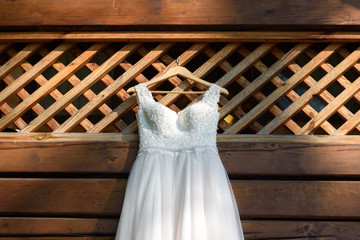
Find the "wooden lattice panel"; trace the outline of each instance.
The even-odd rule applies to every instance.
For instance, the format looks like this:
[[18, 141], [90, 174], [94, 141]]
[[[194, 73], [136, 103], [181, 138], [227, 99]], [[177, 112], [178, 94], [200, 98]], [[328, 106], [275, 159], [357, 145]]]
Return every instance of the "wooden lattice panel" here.
[[[139, 83], [147, 81], [176, 65], [176, 61], [199, 77], [227, 88], [231, 95], [221, 97], [219, 105], [220, 119], [218, 132], [225, 134], [308, 134], [343, 135], [360, 133], [360, 63], [360, 45], [356, 43], [334, 42], [286, 42], [282, 38], [281, 42], [271, 41], [263, 41], [249, 42], [245, 41], [211, 42], [190, 41], [142, 42], [110, 41], [86, 42], [58, 40], [45, 42], [0, 42], [0, 108], [2, 115], [0, 121], [0, 131], [16, 129], [21, 132], [52, 132], [56, 133], [71, 132], [112, 132], [131, 133], [137, 131], [136, 118], [136, 98], [126, 93], [126, 89]], [[155, 96], [156, 100], [177, 111], [197, 100], [197, 95], [168, 94]], [[199, 86], [185, 79], [174, 77], [154, 88], [160, 89], [204, 90], [203, 86]]]

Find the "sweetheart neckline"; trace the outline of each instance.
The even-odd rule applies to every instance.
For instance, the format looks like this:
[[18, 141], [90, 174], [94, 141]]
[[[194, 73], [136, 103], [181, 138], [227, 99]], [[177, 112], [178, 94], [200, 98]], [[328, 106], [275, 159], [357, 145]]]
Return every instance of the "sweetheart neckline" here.
[[[194, 106], [194, 105], [202, 102], [204, 98], [205, 94], [206, 96], [212, 89], [216, 84], [212, 83], [211, 83], [210, 87], [206, 90], [204, 94], [200, 96], [203, 96], [201, 99], [194, 103], [190, 105], [188, 105], [184, 108], [178, 112], [177, 112], [169, 107], [161, 103], [156, 101], [152, 95], [151, 91], [144, 85], [144, 89], [146, 89], [146, 90], [151, 97], [152, 102], [159, 105], [163, 106], [164, 108], [170, 110], [168, 111], [172, 112], [178, 116], [183, 112], [192, 106]], [[219, 111], [217, 110], [216, 110], [217, 112]]]

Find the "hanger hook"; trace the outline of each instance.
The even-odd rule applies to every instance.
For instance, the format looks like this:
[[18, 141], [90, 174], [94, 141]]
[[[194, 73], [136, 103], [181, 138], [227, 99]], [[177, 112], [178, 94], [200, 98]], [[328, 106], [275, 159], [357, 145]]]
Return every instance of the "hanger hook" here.
[[176, 61], [178, 67], [179, 65], [180, 67], [180, 57], [178, 57]]

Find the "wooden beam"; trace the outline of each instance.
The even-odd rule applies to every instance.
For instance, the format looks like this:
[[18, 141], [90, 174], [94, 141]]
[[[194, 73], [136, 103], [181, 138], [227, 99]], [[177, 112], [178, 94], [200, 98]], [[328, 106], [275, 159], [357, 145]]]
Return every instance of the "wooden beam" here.
[[[231, 183], [238, 206], [240, 214], [246, 218], [286, 218], [309, 219], [313, 218], [332, 219], [358, 219], [360, 215], [360, 182], [352, 181], [301, 181], [243, 180], [239, 181], [233, 180]], [[1, 190], [7, 193], [0, 196], [0, 213], [9, 215], [18, 214], [25, 216], [29, 214], [33, 215], [38, 214], [56, 216], [108, 216], [119, 217], [127, 181], [119, 179], [96, 179], [62, 178], [0, 178]]]
[[113, 240], [114, 238], [114, 236], [69, 236], [53, 237], [49, 237], [45, 236], [43, 237], [35, 236], [37, 237], [26, 236], [22, 236], [20, 237], [3, 237], [0, 239], [5, 240]]
[[195, 1], [189, 0], [165, 2], [151, 1], [131, 1], [119, 0], [115, 1], [109, 0], [94, 0], [78, 1], [66, 0], [59, 2], [47, 0], [31, 2], [24, 1], [4, 1], [0, 10], [0, 26], [97, 26], [101, 25], [116, 26], [173, 25], [179, 26], [184, 25], [193, 25], [197, 26], [206, 25], [250, 26], [257, 25], [312, 25], [321, 26], [334, 25], [351, 26], [360, 24], [359, 7], [357, 0], [340, 1], [334, 0], [321, 0], [314, 2], [307, 2], [296, 0], [289, 2], [282, 0], [265, 0], [261, 1], [243, 0], [229, 0], [220, 2], [216, 0]]
[[[21, 235], [62, 235], [113, 235], [116, 231], [118, 222], [118, 218], [67, 218], [35, 217], [2, 217], [0, 220], [0, 234], [5, 235], [11, 234], [12, 236]], [[295, 239], [311, 236], [315, 237], [326, 236], [337, 236], [349, 239], [355, 239], [355, 237], [360, 237], [360, 223], [355, 221], [345, 222], [337, 221], [333, 222], [319, 221], [305, 221], [287, 220], [283, 221], [279, 220], [243, 220], [241, 221], [246, 239]]]
[[[139, 142], [138, 134], [101, 133], [46, 133], [14, 133], [0, 132], [0, 143], [8, 143], [29, 142], [44, 142], [42, 143], [67, 142], [120, 142], [128, 143], [131, 142]], [[325, 136], [301, 135], [297, 136], [291, 135], [249, 135], [245, 134], [237, 135], [225, 135], [219, 134], [217, 137], [217, 142], [224, 143], [230, 142], [245, 143], [273, 142], [276, 143], [296, 143], [319, 144], [337, 144], [356, 145], [360, 144], [360, 136], [356, 135], [334, 136]]]
[[[315, 176], [337, 178], [352, 178], [359, 177], [360, 162], [357, 158], [360, 154], [360, 136], [330, 136], [325, 138], [320, 136], [256, 136], [252, 135], [234, 136], [219, 136], [218, 141], [219, 154], [228, 173], [232, 179], [249, 176], [258, 177], [270, 177], [274, 178], [284, 177]], [[105, 134], [28, 134], [24, 135], [20, 133], [12, 134], [1, 133], [0, 138], [0, 173], [14, 174], [19, 173], [27, 173], [31, 175], [42, 173], [66, 173], [70, 176], [107, 175], [121, 174], [125, 177], [129, 172], [137, 154], [138, 148], [137, 135]]]
[[262, 42], [266, 41], [277, 42], [360, 42], [360, 32], [331, 32], [309, 31], [234, 31], [160, 31], [155, 32], [147, 31], [140, 31], [136, 32], [132, 31], [104, 32], [77, 32], [0, 32], [0, 42], [45, 42], [55, 40], [63, 40], [81, 42], [130, 42], [205, 42]]
[[62, 217], [64, 218], [42, 217], [0, 217], [0, 226], [1, 224], [0, 233], [1, 236], [8, 235], [55, 235], [114, 235], [118, 224], [118, 218], [70, 218]]

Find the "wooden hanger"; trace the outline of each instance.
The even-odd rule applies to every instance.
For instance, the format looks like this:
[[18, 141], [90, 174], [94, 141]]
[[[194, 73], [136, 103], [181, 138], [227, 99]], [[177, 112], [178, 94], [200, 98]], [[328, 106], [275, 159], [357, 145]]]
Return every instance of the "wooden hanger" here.
[[[192, 74], [189, 70], [184, 67], [180, 66], [176, 66], [172, 68], [171, 68], [162, 75], [162, 76], [154, 78], [151, 80], [145, 83], [147, 86], [150, 85], [156, 84], [156, 83], [164, 81], [174, 76], [180, 76], [199, 83], [204, 85], [210, 87], [211, 83], [202, 79], [199, 78]], [[206, 92], [204, 91], [161, 91], [153, 90], [150, 92], [157, 93], [168, 93], [185, 94], [189, 93], [196, 94], [201, 94]], [[227, 95], [230, 93], [224, 88], [220, 88], [220, 93]], [[128, 93], [134, 93], [136, 88], [132, 87], [127, 90]]]

